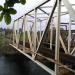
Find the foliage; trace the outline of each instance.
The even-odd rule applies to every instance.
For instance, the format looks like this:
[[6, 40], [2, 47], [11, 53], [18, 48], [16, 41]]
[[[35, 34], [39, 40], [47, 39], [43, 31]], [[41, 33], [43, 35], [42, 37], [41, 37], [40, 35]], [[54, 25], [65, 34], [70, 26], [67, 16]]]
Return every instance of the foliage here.
[[17, 12], [13, 7], [15, 3], [20, 3], [24, 5], [26, 2], [26, 0], [5, 0], [4, 6], [1, 6], [0, 4], [0, 20], [1, 22], [4, 16], [4, 19], [7, 25], [11, 23], [11, 13], [13, 15], [17, 13]]

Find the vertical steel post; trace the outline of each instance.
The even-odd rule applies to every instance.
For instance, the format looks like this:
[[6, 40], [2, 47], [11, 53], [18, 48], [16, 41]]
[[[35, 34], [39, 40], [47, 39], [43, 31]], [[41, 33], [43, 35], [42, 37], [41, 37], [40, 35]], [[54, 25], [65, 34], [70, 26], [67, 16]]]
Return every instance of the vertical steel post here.
[[14, 24], [14, 29], [15, 41], [15, 45], [17, 45], [17, 38], [16, 27], [16, 20]]
[[33, 39], [34, 41], [33, 36], [33, 30], [34, 22], [33, 22], [31, 30], [32, 32], [31, 37], [32, 43], [33, 45]]
[[[59, 61], [59, 52], [60, 42], [59, 38], [60, 34], [60, 18], [61, 6], [61, 0], [57, 0], [57, 12], [58, 12], [57, 16], [57, 20], [56, 31], [56, 41], [55, 54], [55, 59], [58, 63]], [[55, 65], [55, 74], [58, 75], [59, 75], [59, 67], [56, 63]]]
[[15, 38], [14, 31], [14, 27], [15, 21], [13, 24], [13, 46], [15, 43], [15, 39], [14, 36]]
[[26, 19], [26, 14], [23, 18], [23, 51], [25, 51], [25, 33], [26, 35], [25, 31]]
[[41, 26], [41, 20], [40, 23], [40, 39], [41, 37], [41, 31], [42, 33]]
[[68, 54], [70, 54], [70, 50], [71, 44], [71, 16], [69, 20], [68, 32]]
[[17, 33], [16, 38], [17, 36], [16, 41], [17, 39], [16, 43], [17, 42], [16, 46], [18, 47], [19, 43], [19, 19], [17, 22], [18, 27], [17, 25]]
[[[33, 33], [33, 39], [34, 37], [33, 41], [34, 47], [34, 53], [36, 50], [36, 43], [37, 33], [36, 28], [37, 18], [36, 20], [37, 16], [37, 9], [34, 9], [34, 16], [35, 16], [34, 20]], [[33, 53], [32, 57], [35, 58], [35, 54]]]
[[52, 46], [53, 34], [53, 17], [52, 19], [51, 24], [50, 28], [51, 26], [50, 35], [50, 48], [52, 51]]

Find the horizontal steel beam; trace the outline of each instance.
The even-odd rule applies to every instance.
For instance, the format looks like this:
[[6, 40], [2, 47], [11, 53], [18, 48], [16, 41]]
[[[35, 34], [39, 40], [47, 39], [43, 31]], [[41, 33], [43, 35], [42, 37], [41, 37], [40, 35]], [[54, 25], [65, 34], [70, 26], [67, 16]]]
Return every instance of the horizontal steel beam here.
[[[54, 6], [41, 6], [43, 7], [39, 7], [42, 8], [52, 8]], [[61, 5], [61, 7], [65, 7], [65, 5]], [[75, 6], [75, 4], [70, 4], [73, 6]]]
[[43, 64], [37, 60], [35, 60], [30, 56], [21, 50], [19, 49], [15, 46], [11, 44], [9, 45], [11, 46], [21, 53], [27, 57], [39, 66], [46, 71], [51, 75], [55, 75], [55, 72], [49, 68], [47, 67]]

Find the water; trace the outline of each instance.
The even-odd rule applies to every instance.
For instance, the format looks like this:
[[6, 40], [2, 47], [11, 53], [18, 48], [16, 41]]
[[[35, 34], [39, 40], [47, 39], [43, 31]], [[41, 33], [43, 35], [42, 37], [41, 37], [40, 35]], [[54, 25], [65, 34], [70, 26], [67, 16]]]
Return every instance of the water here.
[[49, 74], [37, 65], [30, 60], [24, 56], [20, 54], [16, 55], [0, 55], [0, 75], [51, 75]]

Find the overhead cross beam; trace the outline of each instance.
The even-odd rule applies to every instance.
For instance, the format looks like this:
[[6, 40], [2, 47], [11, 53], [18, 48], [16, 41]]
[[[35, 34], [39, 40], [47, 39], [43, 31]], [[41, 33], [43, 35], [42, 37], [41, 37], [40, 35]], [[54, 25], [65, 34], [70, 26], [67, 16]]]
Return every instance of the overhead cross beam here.
[[[46, 0], [42, 1], [43, 2], [34, 8], [36, 9], [40, 7], [46, 3], [50, 1], [51, 0]], [[30, 10], [26, 13], [23, 15], [27, 15], [35, 9], [32, 9]], [[24, 16], [22, 16], [17, 19], [13, 21], [16, 21], [21, 18]]]
[[[35, 17], [29, 14], [27, 15], [33, 18], [35, 18]], [[37, 20], [42, 21], [41, 19], [37, 18], [36, 17]]]
[[[42, 6], [39, 8], [52, 8], [54, 6]], [[65, 5], [61, 5], [61, 7], [65, 7]], [[73, 6], [75, 6], [75, 4], [70, 4]]]
[[48, 13], [42, 9], [40, 7], [39, 10], [40, 10], [49, 16], [49, 13]]

